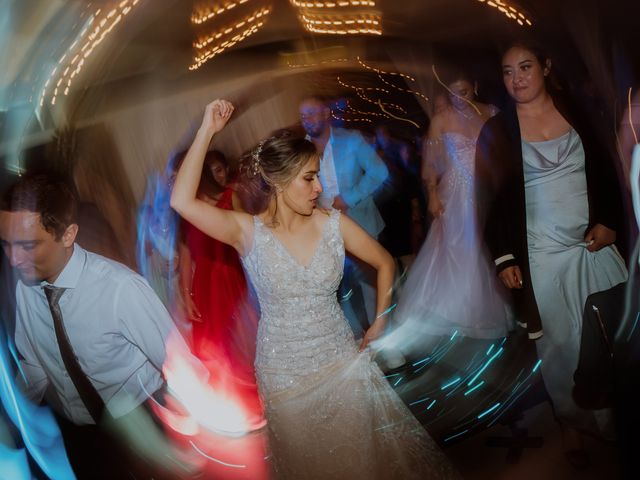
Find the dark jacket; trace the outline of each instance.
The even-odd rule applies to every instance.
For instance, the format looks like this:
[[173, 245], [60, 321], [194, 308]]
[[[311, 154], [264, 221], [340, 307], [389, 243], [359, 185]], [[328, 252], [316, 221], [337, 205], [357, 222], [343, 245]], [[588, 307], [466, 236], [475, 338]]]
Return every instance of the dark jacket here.
[[[512, 101], [505, 109], [486, 122], [479, 137], [476, 153], [476, 176], [478, 201], [480, 218], [486, 218], [484, 236], [499, 272], [510, 266], [519, 265], [523, 276], [523, 290], [512, 289], [515, 313], [520, 323], [528, 329], [529, 337], [534, 339], [542, 336], [542, 325], [531, 282], [528, 255], [526, 207], [520, 129], [515, 105]], [[557, 109], [580, 136], [585, 153], [585, 166], [589, 207], [589, 228], [599, 223], [619, 233], [622, 228], [624, 215], [620, 190], [614, 163], [607, 150], [599, 141], [586, 116], [571, 106], [559, 96], [554, 96], [553, 100]]]

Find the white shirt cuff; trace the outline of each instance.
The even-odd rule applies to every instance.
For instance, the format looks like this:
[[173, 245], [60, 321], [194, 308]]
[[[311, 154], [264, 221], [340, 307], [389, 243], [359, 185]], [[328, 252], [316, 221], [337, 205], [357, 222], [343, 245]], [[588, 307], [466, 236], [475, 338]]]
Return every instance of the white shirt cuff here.
[[515, 259], [514, 255], [510, 254], [506, 254], [508, 255], [504, 255], [494, 260], [495, 265], [498, 266], [503, 263], [509, 260], [515, 260]]

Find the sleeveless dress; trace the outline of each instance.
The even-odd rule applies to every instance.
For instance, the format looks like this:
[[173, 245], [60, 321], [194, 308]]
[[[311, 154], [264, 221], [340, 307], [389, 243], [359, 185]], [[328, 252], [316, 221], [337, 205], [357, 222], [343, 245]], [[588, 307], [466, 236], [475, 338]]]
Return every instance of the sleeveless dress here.
[[611, 288], [627, 279], [627, 272], [623, 261], [614, 246], [607, 246], [596, 252], [588, 252], [584, 238], [589, 222], [589, 215], [584, 151], [580, 137], [574, 129], [562, 136], [548, 141], [522, 143], [526, 206], [528, 252], [532, 284], [542, 323], [544, 335], [536, 341], [536, 349], [542, 362], [540, 367], [545, 385], [552, 400], [556, 417], [574, 427], [594, 430], [596, 426], [592, 412], [579, 408], [572, 398], [573, 376], [578, 364], [584, 306], [588, 295]]
[[[187, 222], [182, 222], [183, 238], [191, 254], [194, 267], [192, 283], [192, 293], [194, 302], [201, 314], [201, 321], [192, 323], [194, 353], [210, 368], [211, 380], [215, 387], [222, 387], [245, 407], [254, 425], [260, 424], [262, 415], [252, 363], [255, 357], [255, 341], [258, 319], [258, 313], [251, 300], [245, 276], [238, 254], [234, 248], [212, 238]], [[226, 188], [215, 206], [228, 210], [232, 210], [232, 189]]]
[[[437, 149], [445, 168], [438, 186], [438, 194], [444, 206], [444, 215], [433, 220], [426, 239], [409, 273], [405, 284], [400, 294], [394, 318], [401, 324], [391, 338], [397, 337], [398, 348], [403, 346], [410, 337], [414, 346], [418, 348], [425, 335], [450, 335], [457, 330], [459, 335], [482, 339], [493, 339], [505, 336], [512, 326], [512, 317], [502, 286], [496, 278], [495, 270], [483, 245], [475, 200], [474, 185], [476, 139], [457, 133], [443, 133], [438, 142]], [[405, 349], [411, 349], [409, 344]]]
[[259, 218], [254, 217], [254, 239], [252, 249], [242, 260], [259, 298], [261, 309], [255, 366], [259, 389], [264, 404], [274, 473], [280, 479], [428, 479], [457, 478], [457, 473], [427, 433], [391, 388], [367, 352], [359, 353], [351, 330], [337, 301], [336, 292], [342, 277], [345, 252], [339, 226], [340, 213], [331, 209], [320, 240], [308, 266], [301, 265]]

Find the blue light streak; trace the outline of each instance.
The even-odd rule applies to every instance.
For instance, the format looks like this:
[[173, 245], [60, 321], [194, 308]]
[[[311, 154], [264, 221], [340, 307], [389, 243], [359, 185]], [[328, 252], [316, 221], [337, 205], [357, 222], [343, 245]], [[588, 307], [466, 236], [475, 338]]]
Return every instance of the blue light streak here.
[[427, 410], [429, 410], [435, 405], [436, 401], [436, 399], [434, 399], [429, 405], [427, 408]]
[[483, 380], [475, 386], [468, 390], [464, 393], [464, 396], [467, 396], [474, 391], [481, 387], [485, 383], [484, 380]]
[[440, 390], [444, 390], [457, 383], [460, 382], [461, 378], [460, 377], [456, 377], [456, 378], [448, 382], [440, 388], [442, 389]]
[[541, 365], [542, 361], [540, 358], [536, 363], [532, 370], [532, 373], [535, 373], [539, 366]]
[[489, 414], [498, 408], [501, 404], [499, 401], [498, 403], [497, 403], [482, 413], [477, 416], [478, 419], [481, 419]]
[[470, 430], [466, 429], [458, 433], [444, 439], [444, 442], [446, 442], [463, 435], [469, 431]]
[[496, 358], [503, 352], [503, 348], [501, 346], [500, 348], [485, 364], [474, 376], [468, 383], [469, 384], [466, 385], [471, 386], [479, 376], [479, 375], [483, 373], [493, 361]]
[[427, 357], [412, 364], [413, 368], [414, 367], [428, 361], [428, 360], [432, 357], [428, 356]]

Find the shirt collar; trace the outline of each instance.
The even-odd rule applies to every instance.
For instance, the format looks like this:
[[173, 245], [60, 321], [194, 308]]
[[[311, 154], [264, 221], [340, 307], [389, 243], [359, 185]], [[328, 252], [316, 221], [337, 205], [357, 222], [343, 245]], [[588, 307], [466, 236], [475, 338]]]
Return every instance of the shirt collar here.
[[[70, 289], [77, 287], [86, 259], [86, 251], [77, 244], [74, 244], [72, 255], [59, 275], [53, 284], [56, 287]], [[41, 282], [41, 286], [49, 285], [49, 283], [45, 281]]]

